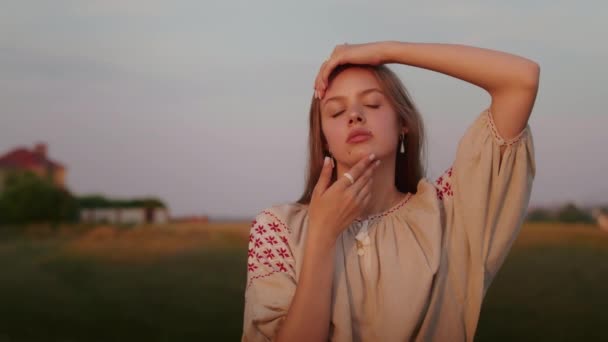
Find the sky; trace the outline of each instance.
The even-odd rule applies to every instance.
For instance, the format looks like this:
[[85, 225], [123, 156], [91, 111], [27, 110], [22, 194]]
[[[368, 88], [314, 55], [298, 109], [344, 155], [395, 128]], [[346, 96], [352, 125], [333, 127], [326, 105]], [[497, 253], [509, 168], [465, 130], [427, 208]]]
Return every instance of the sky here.
[[[536, 102], [529, 122], [534, 140], [537, 169], [530, 205], [554, 205], [570, 200], [581, 205], [608, 201], [608, 160], [606, 156], [608, 117], [604, 108], [608, 78], [608, 47], [606, 43], [608, 3], [597, 1], [462, 1], [237, 1], [151, 0], [57, 1], [0, 0], [0, 154], [20, 146], [31, 147], [38, 141], [47, 142], [49, 156], [67, 166], [67, 185], [76, 195], [99, 193], [118, 198], [157, 196], [167, 203], [172, 215], [208, 215], [212, 218], [247, 218], [272, 205], [297, 200], [304, 189], [309, 109], [314, 79], [320, 65], [337, 44], [391, 41], [464, 44], [508, 52], [534, 60], [541, 66], [541, 80]], [[427, 130], [428, 156], [428, 178], [437, 177], [451, 164], [460, 138], [476, 116], [491, 103], [489, 94], [479, 87], [440, 73], [393, 63], [388, 66], [400, 76], [422, 113]]]

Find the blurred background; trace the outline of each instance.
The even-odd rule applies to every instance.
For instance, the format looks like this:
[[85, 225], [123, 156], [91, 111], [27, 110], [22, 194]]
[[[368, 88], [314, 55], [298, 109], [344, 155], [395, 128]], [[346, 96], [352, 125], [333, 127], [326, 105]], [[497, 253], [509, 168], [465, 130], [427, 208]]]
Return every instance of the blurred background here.
[[[527, 2], [317, 1], [297, 2], [88, 0], [26, 1], [0, 0], [0, 285], [0, 341], [146, 341], [239, 340], [241, 333], [249, 225], [254, 216], [265, 207], [296, 200], [304, 189], [309, 108], [317, 69], [336, 44], [386, 40], [465, 44], [509, 52], [532, 59], [541, 65], [541, 85], [530, 122], [535, 142], [537, 170], [528, 217], [517, 242], [485, 298], [476, 340], [608, 340], [604, 308], [608, 306], [608, 198], [607, 117], [604, 107], [608, 46], [601, 41], [608, 30], [608, 3], [597, 1], [545, 1]], [[389, 67], [400, 76], [424, 116], [428, 139], [428, 178], [436, 178], [452, 163], [458, 140], [475, 117], [491, 103], [488, 94], [481, 88], [432, 71], [394, 64]]]

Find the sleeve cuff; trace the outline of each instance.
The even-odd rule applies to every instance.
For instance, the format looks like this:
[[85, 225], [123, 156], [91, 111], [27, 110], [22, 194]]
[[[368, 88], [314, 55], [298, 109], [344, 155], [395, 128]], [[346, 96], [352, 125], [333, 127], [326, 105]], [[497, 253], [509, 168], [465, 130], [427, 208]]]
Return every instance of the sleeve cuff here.
[[510, 139], [505, 139], [501, 136], [496, 127], [490, 108], [485, 109], [485, 116], [486, 114], [488, 124], [491, 130], [495, 140], [498, 144], [500, 146], [506, 145], [510, 145], [515, 143], [522, 139], [528, 129], [528, 125], [514, 137]]

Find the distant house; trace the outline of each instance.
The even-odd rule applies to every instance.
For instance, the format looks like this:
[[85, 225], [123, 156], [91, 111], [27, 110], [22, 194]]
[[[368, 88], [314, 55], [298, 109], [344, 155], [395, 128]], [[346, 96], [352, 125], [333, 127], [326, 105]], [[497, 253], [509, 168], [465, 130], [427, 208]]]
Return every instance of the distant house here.
[[80, 221], [88, 223], [128, 224], [141, 224], [145, 223], [160, 224], [168, 223], [170, 218], [168, 209], [164, 203], [156, 198], [120, 199], [110, 199], [100, 195], [88, 195], [79, 198], [80, 216]]
[[144, 223], [159, 224], [169, 223], [169, 218], [168, 209], [161, 207], [131, 207], [129, 208], [111, 207], [109, 208], [84, 208], [80, 210], [80, 221], [87, 223], [129, 224], [142, 224]]
[[66, 168], [58, 162], [50, 159], [47, 152], [47, 144], [43, 143], [37, 143], [32, 150], [23, 147], [19, 147], [10, 151], [5, 154], [0, 156], [0, 190], [2, 189], [6, 175], [10, 172], [30, 171], [39, 176], [50, 180], [55, 184], [63, 188], [66, 187], [65, 181], [66, 173]]
[[[169, 215], [168, 210], [163, 202], [155, 198], [146, 198], [127, 200], [113, 200], [94, 195], [77, 197], [80, 220], [84, 222], [129, 223], [169, 223]], [[49, 180], [54, 184], [66, 190], [66, 167], [48, 157], [47, 143], [37, 143], [32, 150], [24, 147], [18, 147], [0, 156], [0, 190], [1, 192], [7, 175], [12, 172], [24, 172], [29, 171], [41, 177]]]

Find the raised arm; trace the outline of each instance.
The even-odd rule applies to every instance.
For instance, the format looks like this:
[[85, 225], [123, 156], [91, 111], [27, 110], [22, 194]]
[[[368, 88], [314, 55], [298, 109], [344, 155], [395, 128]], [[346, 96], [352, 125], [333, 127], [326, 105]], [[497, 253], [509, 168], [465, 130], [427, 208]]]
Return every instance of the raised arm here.
[[486, 90], [491, 96], [492, 102], [490, 107], [498, 133], [507, 140], [516, 136], [525, 128], [534, 104], [538, 88], [540, 69], [538, 64], [528, 59], [507, 53], [488, 49], [456, 44], [424, 43], [413, 43], [393, 41], [386, 41], [377, 43], [345, 45], [337, 46], [329, 59], [323, 65], [317, 78], [315, 88], [319, 90], [321, 98], [323, 96], [331, 70], [338, 65], [347, 63], [360, 64], [373, 64], [396, 63], [414, 66], [446, 74], [476, 85]]
[[449, 75], [476, 85], [486, 90], [492, 97], [491, 109], [496, 127], [502, 137], [508, 140], [514, 137], [525, 128], [535, 101], [539, 82], [540, 68], [538, 64], [528, 59], [504, 52], [462, 45], [449, 44], [387, 42], [383, 50], [388, 63], [400, 63], [419, 67]]

